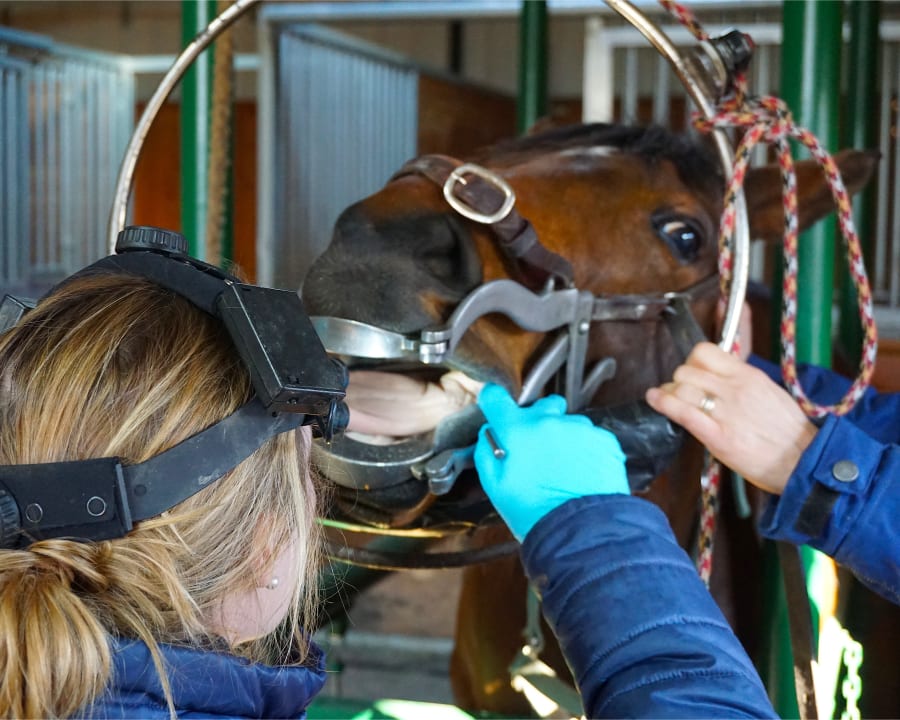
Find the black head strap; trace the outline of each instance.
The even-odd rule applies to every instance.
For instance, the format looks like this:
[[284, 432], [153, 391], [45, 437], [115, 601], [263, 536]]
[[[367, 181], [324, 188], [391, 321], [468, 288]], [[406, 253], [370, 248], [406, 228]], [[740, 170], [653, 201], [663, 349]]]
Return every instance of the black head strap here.
[[[346, 426], [348, 413], [343, 400], [347, 379], [346, 368], [328, 357], [296, 293], [239, 283], [233, 276], [187, 255], [183, 236], [159, 228], [131, 227], [120, 233], [116, 255], [104, 258], [75, 275], [113, 272], [141, 276], [179, 295], [222, 322], [249, 372], [255, 395], [252, 400], [221, 421], [144, 463], [124, 466], [118, 457], [41, 464], [0, 466], [0, 548], [18, 547], [40, 539], [63, 537], [81, 540], [101, 540], [125, 536], [136, 522], [162, 514], [227, 473], [270, 438], [313, 421], [325, 437]], [[6, 296], [0, 307], [0, 333], [17, 323], [32, 305]]]
[[180, 503], [230, 471], [272, 437], [302, 425], [306, 417], [297, 413], [270, 414], [255, 397], [226, 418], [151, 459], [135, 465], [123, 465], [118, 457], [54, 463], [0, 466], [0, 484], [7, 492], [0, 492], [0, 547], [14, 547], [42, 539], [61, 537], [95, 541], [124, 536], [132, 529], [133, 523], [156, 516]]

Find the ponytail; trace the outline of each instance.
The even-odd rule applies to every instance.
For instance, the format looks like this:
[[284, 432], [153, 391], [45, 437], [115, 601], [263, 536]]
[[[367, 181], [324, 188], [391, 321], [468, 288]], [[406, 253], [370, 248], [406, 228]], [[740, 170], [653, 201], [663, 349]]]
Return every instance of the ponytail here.
[[66, 541], [45, 541], [22, 551], [5, 551], [0, 554], [0, 716], [7, 718], [48, 718], [67, 717], [76, 713], [102, 692], [107, 683], [110, 671], [110, 652], [107, 633], [87, 601], [74, 589], [103, 590], [107, 586], [92, 557], [101, 546], [82, 545]]

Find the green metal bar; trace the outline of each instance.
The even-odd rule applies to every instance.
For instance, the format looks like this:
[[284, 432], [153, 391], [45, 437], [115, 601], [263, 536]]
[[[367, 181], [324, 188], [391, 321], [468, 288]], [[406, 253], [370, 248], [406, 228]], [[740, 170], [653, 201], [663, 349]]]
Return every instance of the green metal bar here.
[[[829, 151], [837, 149], [839, 127], [842, 2], [832, 1], [795, 0], [783, 3], [783, 25], [781, 94], [799, 124], [810, 129]], [[802, 234], [799, 239], [796, 348], [797, 360], [831, 367], [831, 316], [834, 281], [835, 221], [832, 216]], [[799, 713], [793, 682], [793, 657], [791, 652], [781, 583], [770, 579], [767, 590], [768, 616], [772, 622], [768, 656], [760, 663], [776, 712], [782, 717], [798, 717]], [[814, 566], [823, 560], [813, 550], [803, 547], [802, 554], [808, 577], [817, 577]], [[813, 616], [813, 627], [817, 629], [816, 588], [809, 586]], [[776, 565], [777, 559], [770, 556], [769, 562]]]
[[[847, 68], [847, 115], [842, 134], [842, 145], [859, 149], [877, 147], [877, 108], [879, 25], [881, 10], [881, 0], [851, 0], [848, 7], [850, 38]], [[863, 334], [858, 314], [857, 295], [847, 268], [846, 253], [840, 252], [841, 293], [840, 298], [840, 342], [842, 355], [853, 368], [859, 364]], [[871, 271], [871, 260], [874, 250], [874, 234], [876, 202], [875, 188], [870, 185], [853, 198], [853, 217], [866, 260], [867, 270]]]
[[[878, 147], [877, 133], [880, 40], [879, 29], [882, 3], [878, 0], [852, 0], [848, 6], [850, 33], [847, 81], [847, 114], [842, 145], [859, 149]], [[865, 644], [873, 641], [880, 633], [872, 628], [878, 626], [880, 604], [873, 602], [869, 592], [853, 580], [848, 587], [842, 587], [842, 600], [838, 619], [857, 640]], [[855, 368], [859, 363], [863, 332], [858, 318], [857, 295], [847, 268], [845, 253], [839, 253], [842, 257], [840, 268], [842, 284], [840, 337], [843, 357]], [[873, 183], [853, 198], [853, 216], [862, 247], [867, 269], [871, 275], [875, 236], [876, 190]], [[877, 710], [866, 707], [871, 695], [865, 689], [879, 680], [877, 669], [864, 662], [860, 671], [863, 689], [859, 710], [866, 716], [877, 714]]]
[[[839, 134], [842, 2], [796, 0], [783, 5], [784, 39], [782, 53], [782, 95], [799, 123], [812, 131], [828, 151], [834, 151], [838, 145]], [[799, 243], [797, 355], [800, 362], [809, 362], [827, 367], [831, 366], [831, 316], [834, 281], [833, 265], [836, 221], [830, 217], [801, 235]]]
[[517, 106], [517, 127], [520, 132], [524, 132], [546, 113], [547, 105], [547, 6], [545, 0], [523, 0], [520, 17], [520, 37], [519, 76]]
[[763, 545], [763, 585], [765, 597], [762, 619], [764, 629], [760, 641], [759, 654], [756, 663], [777, 714], [784, 718], [795, 718], [799, 716], [793, 673], [793, 658], [787, 633], [788, 625], [786, 598], [775, 543], [766, 540]]
[[[185, 75], [182, 84], [180, 125], [181, 129], [181, 218], [182, 230], [188, 241], [190, 254], [201, 259], [205, 259], [205, 231], [207, 203], [207, 179], [209, 132], [209, 115], [211, 98], [212, 50], [203, 52]], [[182, 0], [182, 42], [185, 47], [215, 16], [215, 0]]]

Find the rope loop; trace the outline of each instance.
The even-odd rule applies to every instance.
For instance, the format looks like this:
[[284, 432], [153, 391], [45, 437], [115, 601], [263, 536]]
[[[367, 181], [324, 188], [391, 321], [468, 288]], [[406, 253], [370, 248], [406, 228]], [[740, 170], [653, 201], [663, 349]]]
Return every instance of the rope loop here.
[[[719, 259], [720, 289], [723, 298], [727, 297], [733, 271], [732, 246], [736, 223], [735, 200], [744, 183], [754, 147], [762, 142], [774, 146], [781, 174], [784, 216], [782, 310], [781, 329], [781, 369], [785, 385], [804, 412], [814, 418], [848, 413], [865, 392], [873, 374], [877, 352], [877, 336], [871, 290], [865, 269], [860, 242], [853, 221], [849, 195], [833, 158], [810, 131], [796, 124], [786, 102], [774, 96], [750, 97], [747, 92], [747, 81], [745, 73], [735, 73], [730, 94], [721, 100], [713, 117], [706, 118], [695, 112], [692, 118], [692, 125], [702, 132], [735, 128], [743, 130], [735, 152], [734, 167], [725, 194], [719, 236]], [[792, 139], [806, 147], [824, 173], [837, 209], [838, 220], [858, 301], [858, 311], [864, 335], [858, 376], [842, 399], [836, 405], [822, 406], [810, 400], [800, 384], [796, 366], [796, 332], [798, 253], [798, 217], [797, 180], [790, 143]], [[701, 480], [702, 502], [698, 565], [701, 577], [708, 583], [711, 565], [720, 469], [708, 453]], [[711, 38], [690, 10], [675, 0], [659, 0], [660, 4], [701, 42]]]
[[[735, 92], [721, 102], [715, 116], [707, 119], [694, 112], [693, 124], [698, 130], [709, 133], [716, 129], [736, 128], [745, 130], [735, 151], [735, 165], [726, 193], [719, 239], [720, 254], [719, 265], [722, 288], [727, 288], [731, 275], [731, 240], [735, 227], [734, 201], [744, 182], [753, 148], [762, 141], [774, 146], [781, 172], [785, 219], [783, 249], [784, 266], [782, 318], [781, 322], [782, 376], [789, 391], [808, 416], [818, 418], [831, 414], [841, 415], [850, 411], [867, 389], [873, 372], [877, 350], [877, 335], [871, 291], [865, 269], [860, 242], [853, 222], [850, 198], [833, 158], [809, 130], [795, 123], [791, 112], [784, 101], [774, 96], [747, 97], [746, 80], [735, 82]], [[864, 335], [858, 376], [842, 399], [834, 405], [819, 405], [808, 398], [799, 381], [796, 365], [796, 342], [798, 221], [797, 180], [789, 142], [791, 138], [806, 147], [825, 175], [837, 209], [838, 220], [858, 301], [858, 311]], [[690, 11], [672, 0], [659, 1], [700, 40], [708, 37]]]
[[[877, 349], [877, 335], [871, 291], [865, 269], [860, 242], [854, 226], [849, 195], [833, 158], [809, 130], [796, 124], [786, 104], [778, 98], [766, 96], [748, 102], [742, 110], [725, 109], [711, 119], [695, 117], [694, 124], [699, 130], [708, 132], [716, 128], [737, 127], [745, 130], [735, 152], [735, 165], [725, 196], [725, 205], [720, 226], [720, 272], [724, 287], [730, 279], [730, 242], [735, 226], [734, 200], [745, 179], [752, 149], [761, 142], [774, 145], [781, 173], [785, 223], [783, 246], [784, 269], [781, 331], [782, 353], [782, 373], [786, 386], [808, 417], [819, 418], [832, 414], [846, 414], [866, 391], [873, 373]], [[796, 334], [798, 251], [798, 210], [796, 174], [789, 139], [794, 139], [807, 148], [824, 173], [837, 209], [838, 220], [848, 257], [848, 263], [858, 298], [859, 316], [864, 333], [863, 346], [858, 376], [844, 397], [835, 405], [823, 406], [813, 402], [806, 395], [799, 381], [796, 365]]]

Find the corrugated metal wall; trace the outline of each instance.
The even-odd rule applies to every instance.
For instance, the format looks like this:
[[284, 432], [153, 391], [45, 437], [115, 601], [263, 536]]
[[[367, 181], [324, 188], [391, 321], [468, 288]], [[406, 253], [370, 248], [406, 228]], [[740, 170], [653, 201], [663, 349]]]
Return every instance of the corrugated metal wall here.
[[106, 254], [106, 231], [117, 171], [134, 124], [134, 80], [126, 60], [117, 56], [91, 53], [6, 30], [0, 36], [0, 144], [0, 232], [0, 254], [0, 282], [6, 288], [41, 288]]
[[416, 153], [418, 98], [418, 73], [411, 65], [399, 58], [339, 34], [313, 26], [299, 25], [282, 28], [278, 31], [275, 86], [278, 100], [274, 109], [260, 105], [261, 122], [270, 116], [275, 121], [273, 260], [270, 277], [259, 280], [283, 288], [298, 288], [310, 264], [329, 242], [333, 224], [343, 208], [380, 188], [393, 172]]
[[29, 195], [30, 179], [29, 156], [29, 112], [27, 76], [31, 65], [25, 60], [5, 54], [0, 43], [0, 284], [7, 286], [22, 284], [27, 274], [28, 240], [31, 236], [30, 229]]

